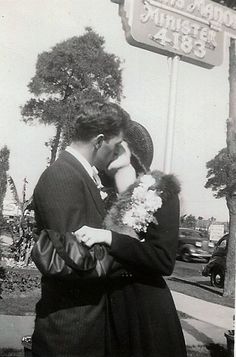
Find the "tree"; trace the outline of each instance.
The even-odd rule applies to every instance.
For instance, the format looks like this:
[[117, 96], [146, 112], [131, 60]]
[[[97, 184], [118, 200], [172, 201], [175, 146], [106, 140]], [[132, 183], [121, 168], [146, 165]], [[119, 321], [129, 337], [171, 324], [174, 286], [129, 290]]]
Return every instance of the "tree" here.
[[[236, 51], [236, 46], [235, 39], [231, 38], [230, 40], [229, 57], [229, 84], [230, 88], [229, 101], [229, 118], [227, 122], [227, 148], [222, 149], [215, 158], [207, 163], [208, 172], [207, 176], [208, 180], [205, 186], [206, 188], [210, 188], [215, 192], [214, 197], [219, 198], [225, 196], [229, 212], [229, 234], [228, 249], [226, 263], [226, 270], [224, 288], [224, 295], [229, 296], [234, 295], [235, 285], [235, 259], [236, 237], [236, 183], [234, 177], [235, 177], [236, 155]], [[212, 0], [215, 2], [226, 6], [232, 9], [236, 10], [235, 0]]]
[[228, 173], [228, 177], [226, 198], [227, 204], [229, 211], [229, 234], [228, 247], [226, 261], [226, 272], [224, 286], [224, 296], [233, 296], [235, 291], [235, 260], [236, 238], [236, 44], [235, 39], [230, 39], [230, 48], [229, 83], [230, 88], [229, 103], [229, 117], [227, 123], [227, 152], [231, 162]]
[[7, 146], [4, 146], [0, 151], [0, 231], [4, 225], [4, 220], [2, 212], [3, 208], [3, 203], [5, 196], [7, 188], [7, 172], [9, 169], [9, 158], [10, 152]]
[[21, 110], [23, 120], [27, 123], [31, 123], [35, 121], [48, 125], [53, 125], [56, 130], [55, 136], [47, 143], [51, 150], [50, 165], [55, 159], [59, 148], [65, 146], [69, 140], [70, 136], [70, 129], [77, 112], [82, 108], [88, 100], [96, 100], [107, 101], [111, 99], [119, 102], [121, 97], [122, 87], [122, 71], [120, 67], [121, 63], [118, 57], [113, 54], [106, 53], [104, 47], [105, 40], [90, 28], [86, 28], [85, 33], [79, 37], [73, 37], [56, 45], [49, 51], [45, 51], [39, 55], [36, 65], [36, 74], [31, 80], [28, 86], [30, 91], [34, 96], [25, 104]]
[[224, 288], [224, 296], [230, 296], [234, 295], [235, 285], [235, 260], [236, 238], [236, 99], [236, 52], [235, 40], [231, 39], [230, 52], [229, 81], [230, 86], [229, 115], [227, 122], [227, 148], [223, 148], [215, 157], [215, 158], [207, 163], [207, 167], [208, 171], [207, 176], [208, 179], [205, 185], [206, 188], [210, 188], [215, 192], [214, 195], [216, 198], [225, 197], [228, 209], [229, 209], [229, 236], [226, 263], [226, 270]]
[[229, 174], [230, 176], [230, 168], [233, 164], [232, 160], [234, 160], [228, 155], [228, 151], [227, 148], [222, 148], [218, 153], [213, 159], [207, 162], [206, 166], [208, 171], [207, 174], [207, 181], [205, 185], [205, 188], [211, 188], [214, 193], [215, 198], [219, 198], [226, 197], [228, 184], [229, 184], [230, 179]]
[[190, 228], [195, 229], [197, 220], [195, 216], [191, 215], [193, 214], [187, 215], [185, 214], [180, 217], [180, 223], [181, 227], [188, 228]]
[[236, 224], [236, 155], [230, 152], [227, 148], [224, 148], [218, 152], [218, 153], [213, 159], [207, 162], [206, 166], [208, 170], [207, 177], [208, 179], [205, 185], [205, 188], [211, 188], [216, 198], [220, 198], [225, 197], [228, 209], [229, 209], [229, 231], [230, 237], [228, 243], [228, 250], [226, 264], [226, 269], [224, 291], [224, 296], [229, 296], [234, 295], [235, 273], [235, 246]]

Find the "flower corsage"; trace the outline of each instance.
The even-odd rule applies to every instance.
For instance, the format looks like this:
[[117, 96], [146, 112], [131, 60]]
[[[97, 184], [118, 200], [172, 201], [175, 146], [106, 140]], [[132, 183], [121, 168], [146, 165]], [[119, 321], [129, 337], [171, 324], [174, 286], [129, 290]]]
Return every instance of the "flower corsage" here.
[[160, 188], [160, 183], [162, 175], [157, 171], [153, 171], [138, 178], [133, 184], [128, 187], [128, 189], [119, 195], [117, 200], [110, 209], [104, 221], [105, 228], [142, 240], [143, 240], [143, 233], [146, 233], [148, 227], [151, 222], [158, 224], [158, 223], [154, 215], [157, 210], [162, 206], [162, 200], [161, 196], [162, 192]]

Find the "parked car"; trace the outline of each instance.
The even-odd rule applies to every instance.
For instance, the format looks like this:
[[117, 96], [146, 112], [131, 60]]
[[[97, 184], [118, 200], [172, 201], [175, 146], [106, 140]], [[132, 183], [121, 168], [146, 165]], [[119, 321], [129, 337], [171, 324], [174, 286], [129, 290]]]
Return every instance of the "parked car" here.
[[208, 263], [204, 268], [202, 272], [202, 275], [206, 276], [210, 276], [211, 285], [219, 288], [223, 288], [224, 284], [225, 270], [226, 265], [227, 243], [229, 235], [227, 234], [226, 234], [217, 242], [211, 258], [210, 259]]
[[178, 247], [177, 252], [177, 257], [180, 257], [184, 262], [189, 262], [195, 259], [204, 259], [209, 260], [213, 252], [214, 248], [214, 243], [210, 241], [206, 235], [201, 232], [197, 230], [185, 228], [180, 228], [179, 231]]

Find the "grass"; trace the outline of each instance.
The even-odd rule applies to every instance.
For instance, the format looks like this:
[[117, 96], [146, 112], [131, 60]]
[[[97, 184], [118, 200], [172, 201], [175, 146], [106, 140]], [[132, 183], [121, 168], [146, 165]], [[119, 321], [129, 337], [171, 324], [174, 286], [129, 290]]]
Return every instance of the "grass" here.
[[223, 289], [216, 289], [210, 286], [205, 285], [204, 282], [197, 282], [175, 277], [173, 276], [166, 279], [168, 285], [171, 290], [188, 295], [194, 297], [210, 302], [221, 305], [230, 307], [234, 307], [235, 301], [234, 297], [223, 297]]
[[[0, 299], [0, 314], [15, 315], [34, 315], [35, 306], [40, 297], [40, 289], [35, 289], [26, 293], [16, 294], [3, 294], [3, 299]], [[210, 287], [205, 288], [203, 286], [193, 283], [169, 278], [167, 282], [171, 290], [184, 293], [188, 295], [227, 306], [234, 306], [234, 298], [225, 298], [222, 296], [222, 292], [212, 290]], [[212, 344], [204, 346], [187, 346], [188, 357], [231, 357], [223, 346], [216, 344]], [[23, 350], [5, 349], [0, 349], [0, 357], [24, 357], [24, 353]], [[178, 311], [179, 319], [187, 319], [192, 317], [182, 312]], [[34, 270], [33, 274], [35, 274]]]
[[35, 290], [29, 294], [16, 295], [12, 297], [10, 296], [5, 296], [1, 299], [0, 300], [0, 314], [13, 315], [21, 316], [24, 315], [33, 315], [35, 310], [35, 306], [40, 297], [40, 290]]
[[[217, 291], [208, 286], [204, 286], [204, 285], [182, 279], [180, 279], [173, 277], [167, 278], [167, 283], [170, 289], [177, 292], [184, 293], [184, 294], [225, 306], [234, 307], [234, 299], [232, 298], [222, 296], [222, 291]], [[0, 314], [15, 315], [27, 315], [34, 314], [36, 304], [40, 297], [40, 289], [36, 288], [28, 292], [20, 293], [10, 292], [2, 294], [2, 300], [0, 297]], [[185, 313], [179, 312], [180, 318], [189, 318]], [[36, 270], [32, 270], [32, 275], [39, 274]]]
[[219, 345], [215, 344], [211, 344], [211, 345], [204, 347], [206, 346], [201, 346], [187, 347], [187, 353], [188, 357], [231, 357], [228, 353], [226, 349]]
[[0, 347], [0, 357], [24, 357], [24, 352], [22, 348], [22, 350], [18, 350], [9, 348], [7, 349], [3, 348], [2, 350]]
[[[190, 357], [231, 357], [223, 347], [219, 345], [210, 345], [212, 346], [203, 347], [201, 346], [187, 347], [187, 356]], [[8, 349], [0, 349], [0, 357], [24, 357], [24, 353], [22, 348], [22, 350]]]
[[[39, 281], [40, 277], [40, 273], [35, 269], [18, 269], [20, 268], [12, 269], [11, 267], [10, 271], [15, 273], [12, 275], [10, 275], [10, 278], [6, 279], [6, 287], [3, 286], [3, 291], [0, 298], [0, 314], [13, 315], [21, 316], [24, 315], [33, 315], [35, 311], [35, 306], [40, 297], [40, 288], [36, 285], [35, 281]], [[19, 286], [21, 289], [20, 291]]]

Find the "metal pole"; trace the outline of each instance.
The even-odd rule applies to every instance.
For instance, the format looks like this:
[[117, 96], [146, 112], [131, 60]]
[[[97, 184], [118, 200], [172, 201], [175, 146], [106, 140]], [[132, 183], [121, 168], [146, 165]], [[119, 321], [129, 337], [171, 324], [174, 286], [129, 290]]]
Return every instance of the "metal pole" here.
[[176, 104], [177, 84], [178, 70], [178, 66], [180, 59], [178, 55], [173, 57], [169, 57], [168, 59], [170, 63], [171, 68], [170, 69], [169, 94], [168, 113], [167, 118], [166, 137], [165, 146], [164, 163], [164, 167], [163, 171], [166, 173], [170, 173], [172, 169], [173, 150], [174, 142], [175, 119]]

